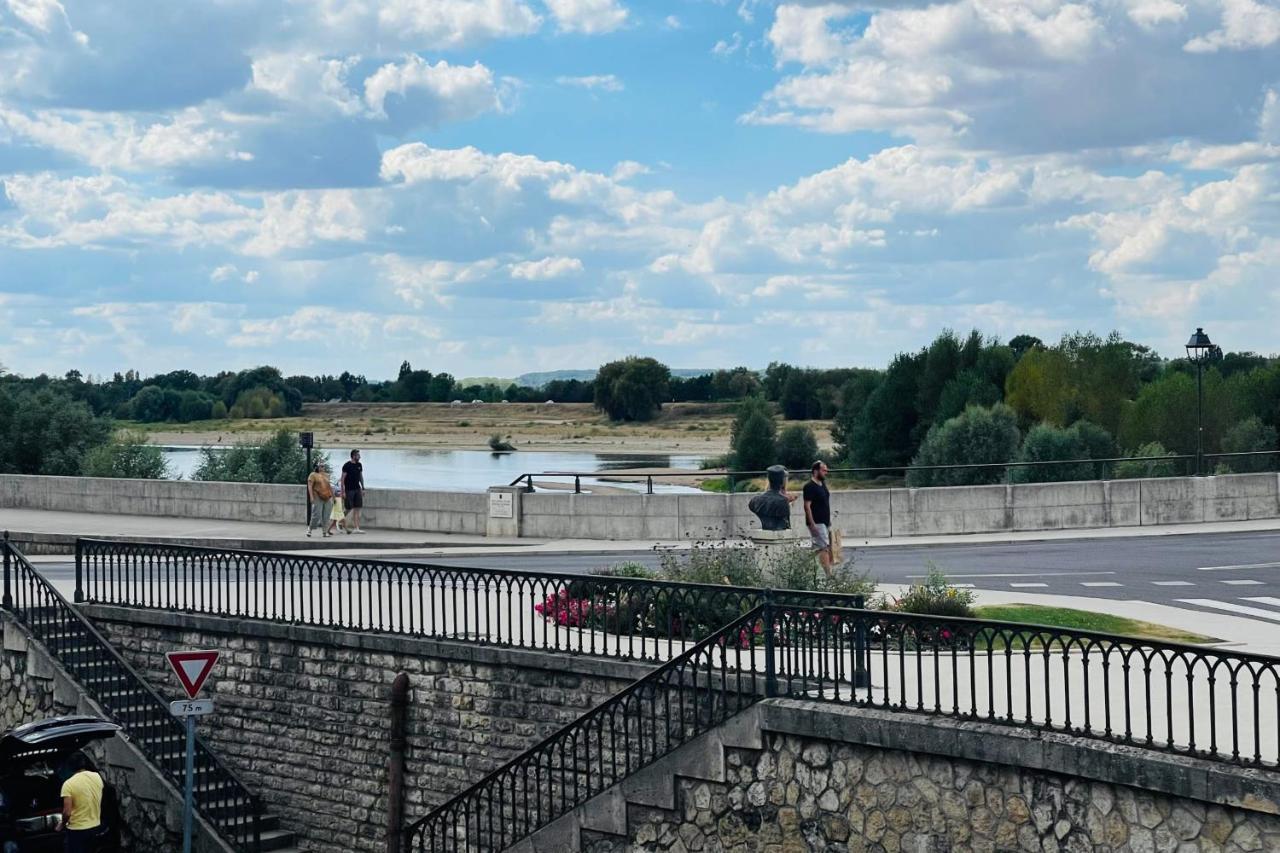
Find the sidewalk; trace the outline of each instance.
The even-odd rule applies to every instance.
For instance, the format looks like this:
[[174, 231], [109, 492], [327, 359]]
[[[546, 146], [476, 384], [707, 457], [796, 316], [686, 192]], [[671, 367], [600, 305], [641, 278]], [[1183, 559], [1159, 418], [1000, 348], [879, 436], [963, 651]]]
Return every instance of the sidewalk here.
[[[304, 523], [287, 524], [63, 512], [21, 509], [0, 509], [0, 529], [9, 529], [15, 538], [70, 545], [78, 537], [101, 537], [171, 541], [175, 543], [268, 550], [357, 550], [370, 553], [382, 551], [465, 554], [535, 553], [564, 554], [631, 552], [655, 549], [688, 549], [694, 544], [689, 541], [620, 540], [548, 540], [372, 529], [362, 536], [342, 535], [328, 540], [318, 537], [306, 538]], [[982, 545], [1071, 540], [1217, 534], [1280, 530], [1280, 519], [1100, 529], [1011, 532], [866, 539], [846, 538], [845, 548], [916, 547], [935, 545]]]

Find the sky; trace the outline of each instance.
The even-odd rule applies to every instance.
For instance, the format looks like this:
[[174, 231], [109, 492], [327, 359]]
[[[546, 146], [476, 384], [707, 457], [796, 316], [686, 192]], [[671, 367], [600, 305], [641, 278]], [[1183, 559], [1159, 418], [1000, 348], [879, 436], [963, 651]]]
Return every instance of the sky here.
[[1280, 302], [1280, 0], [890, 0], [834, 3], [688, 0], [0, 0], [0, 364], [13, 373], [207, 372], [273, 363], [289, 373], [394, 376], [401, 362], [458, 376], [512, 376], [531, 371], [592, 367], [622, 355], [652, 355], [675, 367], [763, 366], [774, 360], [813, 366], [883, 366], [895, 352], [922, 347], [943, 328], [1055, 339], [1073, 330], [1118, 331], [1172, 357], [1198, 325], [1226, 349], [1274, 353]]

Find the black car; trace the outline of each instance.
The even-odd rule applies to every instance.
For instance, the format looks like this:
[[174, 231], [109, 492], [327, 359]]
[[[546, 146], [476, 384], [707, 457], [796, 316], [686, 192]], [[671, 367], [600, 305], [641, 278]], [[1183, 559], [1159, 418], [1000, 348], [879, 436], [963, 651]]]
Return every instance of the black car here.
[[[61, 787], [65, 774], [62, 768], [68, 756], [92, 742], [113, 737], [121, 728], [116, 724], [90, 716], [67, 716], [48, 719], [19, 726], [0, 737], [0, 853], [22, 853], [54, 853], [63, 849], [62, 835], [58, 830], [62, 810]], [[120, 826], [118, 802], [115, 789], [104, 783], [99, 853], [114, 853], [120, 849]]]

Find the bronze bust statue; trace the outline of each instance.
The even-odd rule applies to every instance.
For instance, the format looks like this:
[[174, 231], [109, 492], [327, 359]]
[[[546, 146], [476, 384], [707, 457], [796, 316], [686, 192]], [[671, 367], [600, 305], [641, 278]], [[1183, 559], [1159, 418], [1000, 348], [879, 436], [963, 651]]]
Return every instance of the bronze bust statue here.
[[790, 509], [791, 499], [783, 493], [787, 476], [787, 469], [780, 465], [775, 465], [767, 468], [768, 490], [753, 497], [749, 503], [749, 509], [759, 518], [762, 529], [768, 531], [791, 530]]

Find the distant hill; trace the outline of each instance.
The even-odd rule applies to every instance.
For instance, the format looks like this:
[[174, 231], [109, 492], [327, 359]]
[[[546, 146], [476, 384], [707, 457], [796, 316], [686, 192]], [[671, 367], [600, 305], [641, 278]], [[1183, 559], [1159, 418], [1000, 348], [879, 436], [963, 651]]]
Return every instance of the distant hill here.
[[[517, 377], [514, 381], [519, 386], [535, 388], [541, 388], [551, 381], [560, 380], [575, 380], [585, 381], [594, 379], [598, 370], [591, 370], [565, 370], [529, 373]], [[713, 373], [715, 369], [671, 369], [672, 375], [684, 378], [700, 376]]]

